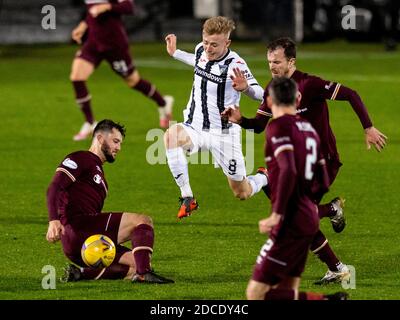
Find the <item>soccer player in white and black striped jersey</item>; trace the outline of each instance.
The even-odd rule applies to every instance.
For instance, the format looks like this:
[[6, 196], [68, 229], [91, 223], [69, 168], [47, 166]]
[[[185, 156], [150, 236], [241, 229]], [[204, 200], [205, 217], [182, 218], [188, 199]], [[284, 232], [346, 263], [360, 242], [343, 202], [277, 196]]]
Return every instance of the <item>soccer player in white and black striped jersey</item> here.
[[265, 169], [260, 169], [256, 175], [246, 177], [245, 163], [241, 145], [241, 129], [239, 125], [231, 123], [225, 118], [221, 117], [221, 113], [228, 107], [239, 105], [241, 92], [256, 100], [263, 100], [263, 90], [251, 73], [245, 61], [236, 53], [228, 49], [231, 43], [230, 34], [235, 28], [234, 22], [228, 18], [219, 16], [208, 19], [203, 26], [203, 41], [196, 46], [194, 54], [178, 50], [176, 45], [177, 39], [175, 35], [171, 34], [166, 37], [167, 51], [174, 58], [194, 67], [194, 82], [188, 103], [184, 113], [184, 122], [171, 126], [164, 136], [168, 164], [177, 184], [181, 190], [181, 204], [178, 214], [178, 218], [188, 217], [198, 206], [189, 183], [188, 166], [185, 153], [192, 154], [202, 150], [209, 150], [217, 164], [221, 167], [235, 196], [243, 200], [249, 198], [268, 184], [267, 177]]

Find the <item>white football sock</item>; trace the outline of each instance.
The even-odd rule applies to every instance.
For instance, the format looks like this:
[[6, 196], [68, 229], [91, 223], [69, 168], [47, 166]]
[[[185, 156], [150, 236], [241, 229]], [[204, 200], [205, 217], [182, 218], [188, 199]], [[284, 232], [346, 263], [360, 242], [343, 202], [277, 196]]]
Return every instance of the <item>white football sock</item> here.
[[259, 173], [258, 174], [250, 176], [247, 176], [247, 180], [251, 186], [252, 187], [252, 191], [251, 196], [252, 196], [257, 193], [262, 189], [262, 187], [266, 186], [268, 183], [267, 177], [263, 174]]
[[172, 174], [177, 184], [181, 188], [181, 197], [193, 197], [193, 193], [189, 184], [188, 165], [187, 160], [182, 147], [172, 149], [167, 149], [166, 152], [169, 167]]

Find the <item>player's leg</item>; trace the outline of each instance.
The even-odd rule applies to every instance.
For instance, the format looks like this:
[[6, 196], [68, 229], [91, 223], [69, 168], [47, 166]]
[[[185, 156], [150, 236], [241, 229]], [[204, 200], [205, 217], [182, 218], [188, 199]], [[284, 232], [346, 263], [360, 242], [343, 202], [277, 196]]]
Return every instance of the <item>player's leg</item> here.
[[86, 86], [86, 82], [94, 71], [97, 65], [100, 63], [101, 59], [98, 53], [90, 47], [90, 44], [85, 44], [81, 51], [78, 52], [72, 63], [70, 77], [70, 81], [72, 82], [75, 94], [77, 104], [79, 105], [85, 119], [85, 121], [80, 131], [72, 138], [76, 141], [82, 140], [88, 138], [91, 134], [96, 124], [91, 105], [91, 96]]
[[260, 173], [250, 176], [244, 177], [239, 181], [234, 180], [228, 176], [228, 181], [229, 185], [235, 196], [241, 200], [245, 200], [251, 197], [255, 194], [259, 192], [262, 188], [267, 186], [268, 181], [265, 175]]
[[343, 231], [346, 225], [346, 220], [344, 214], [344, 205], [345, 199], [340, 197], [336, 197], [329, 202], [328, 204], [318, 205], [318, 209], [320, 220], [324, 217], [329, 217], [333, 228], [335, 232], [339, 233]]
[[[118, 231], [118, 243], [122, 243], [131, 240], [132, 246], [132, 253], [134, 260], [134, 264], [130, 266], [136, 266], [136, 272], [132, 279], [135, 282], [158, 283], [172, 283], [173, 281], [160, 276], [153, 272], [151, 266], [151, 257], [153, 252], [154, 238], [154, 230], [152, 221], [150, 217], [145, 215], [130, 213], [124, 213], [122, 215]], [[131, 261], [127, 260], [128, 264]]]
[[229, 185], [235, 196], [241, 200], [245, 200], [257, 193], [269, 183], [266, 174], [263, 172], [259, 171], [254, 175], [246, 176], [246, 169], [244, 157], [242, 151], [241, 139], [240, 132], [233, 132], [229, 134], [214, 134], [212, 141], [212, 146], [210, 150], [216, 162], [222, 169], [225, 175], [227, 176]]
[[[345, 227], [346, 223], [344, 213], [344, 202], [345, 200], [340, 197], [336, 197], [327, 204], [322, 204], [318, 205], [318, 212], [320, 219], [325, 217], [329, 217], [331, 221], [332, 226], [335, 232], [340, 233]], [[326, 168], [327, 168], [330, 184], [333, 183], [337, 175], [342, 164], [337, 157], [327, 162]], [[316, 199], [318, 204], [321, 199]]]
[[248, 299], [266, 300], [315, 300], [338, 299], [347, 299], [346, 293], [339, 293], [333, 296], [310, 292], [299, 292], [300, 278], [305, 266], [309, 247], [312, 237], [302, 236], [294, 238], [286, 235], [277, 240], [268, 239], [262, 248], [253, 272], [252, 278], [249, 283], [247, 290], [247, 295]]
[[321, 231], [319, 230], [312, 241], [310, 249], [321, 261], [327, 265], [328, 270], [324, 277], [316, 282], [316, 284], [325, 284], [333, 282], [339, 282], [350, 277], [350, 273], [348, 267], [339, 260], [331, 248], [329, 244], [327, 239]]
[[76, 264], [71, 264], [67, 265], [64, 269], [64, 273], [60, 280], [63, 282], [71, 282], [83, 280], [97, 280], [104, 279], [110, 280], [127, 279], [131, 280], [135, 272], [135, 263], [133, 259], [132, 253], [130, 249], [122, 246], [117, 245], [116, 248], [117, 253], [114, 262], [109, 266], [105, 268], [78, 267], [78, 265], [82, 265], [76, 258], [70, 257], [70, 260]]
[[[67, 266], [64, 270], [64, 274], [61, 279], [65, 282], [83, 280], [112, 279], [123, 279], [132, 274], [135, 270], [135, 263], [132, 256], [131, 249], [117, 244], [117, 232], [122, 213], [115, 213], [113, 214], [103, 214], [96, 216], [91, 216], [83, 218], [76, 222], [81, 228], [73, 227], [70, 225], [65, 225], [65, 231], [61, 239], [64, 252], [68, 259], [74, 263]], [[89, 236], [95, 234], [104, 234], [110, 237], [116, 245], [116, 254], [113, 263], [106, 268], [90, 268], [86, 266], [81, 257], [81, 248], [83, 243]], [[125, 258], [131, 256], [131, 259]]]
[[345, 292], [337, 292], [333, 294], [325, 294], [313, 292], [303, 292], [299, 291], [299, 287], [301, 278], [299, 277], [287, 277], [275, 288], [268, 291], [265, 296], [265, 300], [347, 300], [349, 295]]
[[129, 47], [127, 46], [123, 49], [116, 49], [105, 53], [105, 57], [115, 72], [122, 77], [128, 86], [133, 89], [140, 92], [155, 102], [159, 106], [160, 124], [161, 128], [168, 128], [170, 119], [172, 121], [172, 109], [174, 100], [172, 96], [162, 96], [156, 88], [154, 84], [144, 79], [142, 79], [132, 60], [132, 58], [129, 52]]
[[271, 288], [271, 286], [267, 284], [253, 280], [251, 279], [248, 284], [246, 291], [246, 294], [247, 300], [265, 300], [265, 296], [267, 293]]
[[178, 214], [178, 218], [182, 218], [191, 215], [192, 212], [198, 208], [197, 202], [193, 195], [189, 180], [188, 165], [185, 152], [193, 153], [197, 152], [199, 147], [201, 138], [195, 130], [182, 124], [175, 124], [166, 131], [164, 135], [164, 141], [168, 165], [177, 185], [181, 190], [180, 206]]
[[141, 77], [137, 69], [135, 69], [134, 72], [124, 79], [129, 87], [140, 92], [157, 103], [158, 106], [160, 123], [160, 128], [169, 128], [169, 123], [172, 119], [172, 110], [174, 101], [173, 97], [169, 95], [163, 96], [160, 93], [156, 88], [155, 85], [146, 80]]

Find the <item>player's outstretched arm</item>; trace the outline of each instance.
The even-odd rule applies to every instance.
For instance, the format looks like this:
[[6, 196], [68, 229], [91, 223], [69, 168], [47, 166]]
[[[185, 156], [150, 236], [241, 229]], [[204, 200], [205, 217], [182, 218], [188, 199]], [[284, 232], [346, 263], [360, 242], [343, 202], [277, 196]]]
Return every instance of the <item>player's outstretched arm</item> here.
[[166, 44], [166, 49], [169, 55], [173, 57], [173, 58], [191, 66], [195, 66], [195, 55], [181, 50], [177, 49], [177, 38], [175, 34], [170, 34], [165, 37]]
[[263, 95], [264, 91], [262, 87], [257, 83], [255, 79], [251, 76], [253, 79], [253, 83], [249, 84], [246, 77], [245, 71], [244, 71], [237, 67], [232, 68], [233, 73], [229, 75], [232, 81], [232, 87], [237, 91], [245, 94], [251, 98], [255, 100], [262, 101], [263, 99]]
[[365, 139], [368, 151], [369, 150], [371, 149], [371, 144], [374, 145], [375, 149], [379, 152], [383, 150], [383, 149], [386, 145], [387, 136], [382, 133], [377, 129], [375, 127], [371, 126], [371, 127], [365, 129]]

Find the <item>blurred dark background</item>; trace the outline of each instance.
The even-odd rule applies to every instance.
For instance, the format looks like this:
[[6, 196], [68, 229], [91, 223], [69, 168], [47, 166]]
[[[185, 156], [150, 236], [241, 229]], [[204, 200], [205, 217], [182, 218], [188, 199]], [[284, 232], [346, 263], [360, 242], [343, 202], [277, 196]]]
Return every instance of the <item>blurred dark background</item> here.
[[[364, 41], [383, 42], [388, 50], [395, 49], [399, 34], [399, 13], [400, 1], [390, 0], [263, 0], [135, 0], [135, 16], [125, 16], [124, 19], [132, 41], [161, 41], [166, 33], [173, 32], [179, 34], [180, 39], [191, 41], [200, 39], [201, 25], [207, 17], [218, 15], [224, 15], [233, 18], [238, 25], [233, 37], [240, 40], [267, 41], [278, 36], [291, 36], [299, 42], [317, 42], [330, 40], [336, 38], [344, 38], [350, 41]], [[0, 0], [0, 44], [33, 43], [61, 43], [70, 41], [70, 32], [83, 16], [85, 9], [84, 0]], [[43, 30], [41, 23], [43, 17], [42, 8], [46, 5], [53, 5], [56, 10], [56, 30]], [[345, 30], [342, 26], [343, 13], [342, 8], [347, 5], [352, 5], [355, 9], [355, 29]]]

